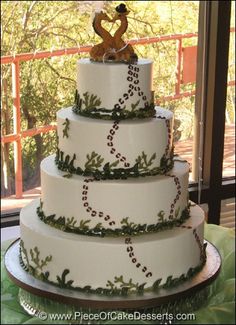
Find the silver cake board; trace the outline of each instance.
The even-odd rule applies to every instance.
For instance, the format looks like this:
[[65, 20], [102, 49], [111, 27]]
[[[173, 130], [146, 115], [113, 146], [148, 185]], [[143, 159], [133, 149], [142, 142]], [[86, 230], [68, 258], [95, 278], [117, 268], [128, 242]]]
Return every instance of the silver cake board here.
[[35, 278], [22, 268], [19, 258], [19, 249], [20, 239], [16, 239], [8, 248], [5, 254], [5, 264], [7, 272], [11, 280], [25, 292], [27, 292], [32, 295], [67, 305], [72, 305], [76, 307], [97, 310], [128, 310], [153, 308], [167, 304], [192, 296], [213, 282], [219, 274], [221, 266], [221, 258], [217, 249], [212, 243], [205, 241], [207, 244], [206, 252], [207, 258], [206, 263], [200, 272], [198, 273], [190, 279], [172, 288], [166, 289], [162, 288], [157, 292], [145, 292], [140, 295], [136, 294], [132, 294], [128, 296], [107, 296], [84, 293], [73, 290], [61, 288], [56, 286], [39, 280]]

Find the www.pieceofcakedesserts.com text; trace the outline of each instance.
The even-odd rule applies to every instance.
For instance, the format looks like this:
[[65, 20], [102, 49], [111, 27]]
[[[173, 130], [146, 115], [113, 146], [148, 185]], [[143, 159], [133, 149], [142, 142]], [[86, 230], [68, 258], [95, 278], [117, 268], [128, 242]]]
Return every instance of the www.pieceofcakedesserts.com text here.
[[76, 321], [74, 320], [87, 321], [98, 321], [121, 320], [125, 320], [130, 321], [134, 320], [149, 321], [180, 321], [195, 320], [195, 313], [179, 313], [175, 314], [169, 313], [142, 313], [137, 311], [129, 314], [124, 312], [107, 312], [103, 311], [96, 313], [90, 313], [76, 312], [72, 314], [61, 314], [40, 312], [36, 315], [39, 319], [44, 320], [71, 320]]

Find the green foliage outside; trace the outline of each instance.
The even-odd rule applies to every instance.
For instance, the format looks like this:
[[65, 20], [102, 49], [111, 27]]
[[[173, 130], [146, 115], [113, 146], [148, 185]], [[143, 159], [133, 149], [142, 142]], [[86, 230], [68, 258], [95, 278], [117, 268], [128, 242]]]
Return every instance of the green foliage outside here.
[[[94, 33], [92, 26], [92, 17], [98, 1], [2, 1], [1, 16], [2, 26], [1, 43], [2, 41], [1, 56], [38, 51], [76, 47], [100, 42], [100, 38]], [[47, 59], [26, 61], [21, 63], [21, 110], [22, 116], [21, 125], [22, 131], [56, 122], [56, 113], [60, 108], [72, 105], [76, 86], [76, 61], [82, 57], [88, 57], [88, 53], [77, 55], [68, 55]], [[198, 31], [198, 1], [125, 1], [126, 5], [130, 11], [129, 18], [129, 28], [125, 35], [125, 39], [159, 36], [183, 33], [193, 33]], [[139, 57], [148, 57], [153, 59], [155, 68], [153, 77], [155, 94], [155, 100], [174, 93], [176, 77], [176, 41], [166, 41], [152, 44], [135, 46], [135, 50]], [[39, 185], [39, 164], [43, 158], [55, 152], [56, 148], [56, 135], [54, 131], [49, 133], [23, 139], [23, 166], [24, 190]], [[180, 122], [177, 134], [178, 138], [185, 139], [192, 137], [194, 110], [194, 96], [180, 100], [163, 103], [164, 106], [175, 112], [175, 116]], [[11, 65], [2, 65], [2, 135], [13, 133], [12, 93]], [[2, 149], [2, 171], [4, 175], [1, 185], [2, 191], [2, 196], [14, 193], [13, 145], [9, 144]], [[227, 121], [232, 123], [234, 119], [234, 93], [230, 89], [228, 97]], [[113, 16], [115, 6], [121, 1], [104, 1], [104, 9]], [[197, 45], [197, 38], [190, 38], [183, 41], [183, 46]], [[116, 30], [118, 23], [105, 25], [112, 33]], [[189, 91], [194, 89], [195, 85], [190, 84], [181, 88], [181, 91]], [[229, 73], [233, 79], [234, 73], [234, 64], [231, 64]], [[235, 47], [232, 39], [231, 49]], [[230, 54], [233, 61], [233, 49]], [[234, 13], [234, 2], [232, 13]]]

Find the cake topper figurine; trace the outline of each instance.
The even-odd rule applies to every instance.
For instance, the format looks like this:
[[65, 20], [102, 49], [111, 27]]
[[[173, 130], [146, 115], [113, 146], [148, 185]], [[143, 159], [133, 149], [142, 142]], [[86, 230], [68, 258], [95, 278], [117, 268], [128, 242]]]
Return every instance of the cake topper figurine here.
[[[125, 33], [128, 27], [127, 15], [131, 12], [127, 10], [126, 5], [122, 3], [116, 7], [116, 12], [112, 20], [107, 14], [102, 11], [96, 13], [93, 22], [93, 27], [96, 33], [102, 38], [103, 42], [96, 45], [92, 48], [90, 52], [90, 56], [91, 60], [101, 62], [125, 62], [129, 63], [132, 62], [136, 62], [138, 58], [134, 51], [133, 47], [122, 39], [123, 34]], [[113, 36], [106, 30], [102, 26], [102, 21], [114, 22], [118, 20], [121, 22], [120, 25], [116, 31]]]

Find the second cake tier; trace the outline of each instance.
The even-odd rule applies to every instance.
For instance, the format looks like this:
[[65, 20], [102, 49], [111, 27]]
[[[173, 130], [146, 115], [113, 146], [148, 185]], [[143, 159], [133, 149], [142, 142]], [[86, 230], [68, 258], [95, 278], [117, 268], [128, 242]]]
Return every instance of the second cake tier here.
[[74, 114], [70, 108], [60, 110], [57, 114], [58, 130], [58, 142], [57, 163], [59, 169], [75, 174], [84, 175], [96, 175], [96, 177], [114, 178], [137, 177], [141, 175], [150, 175], [163, 174], [172, 168], [173, 158], [173, 138], [172, 134], [173, 126], [173, 113], [167, 110], [160, 108], [156, 108], [156, 117], [139, 120], [138, 119], [123, 121], [110, 121], [87, 118]]
[[55, 156], [50, 156], [42, 161], [41, 168], [42, 202], [38, 210], [39, 217], [46, 223], [66, 231], [70, 231], [88, 235], [96, 235], [94, 234], [112, 235], [133, 234], [147, 232], [156, 232], [181, 223], [188, 218], [188, 179], [189, 167], [186, 162], [176, 161], [172, 170], [166, 175], [158, 175], [150, 177], [131, 178], [124, 180], [97, 180], [93, 177], [73, 176], [59, 170], [54, 163]]

